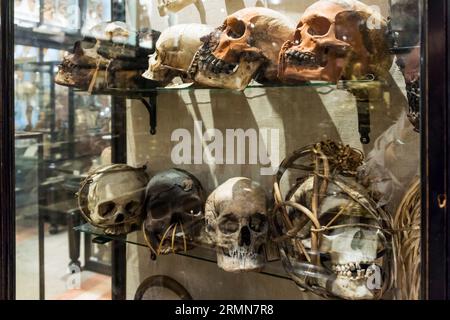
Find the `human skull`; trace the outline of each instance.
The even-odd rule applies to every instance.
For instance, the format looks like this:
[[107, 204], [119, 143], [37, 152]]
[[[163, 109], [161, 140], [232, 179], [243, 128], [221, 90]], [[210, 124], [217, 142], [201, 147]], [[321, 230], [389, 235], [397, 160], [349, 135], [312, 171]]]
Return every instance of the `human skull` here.
[[156, 254], [165, 254], [182, 251], [192, 247], [192, 242], [195, 241], [200, 234], [204, 217], [204, 207], [205, 197], [203, 187], [196, 177], [186, 171], [179, 169], [172, 169], [156, 174], [149, 182], [146, 189], [146, 209], [147, 215], [144, 225], [146, 236], [148, 243]]
[[[321, 261], [319, 266], [303, 261], [292, 245], [285, 243], [282, 247], [283, 264], [296, 282], [301, 287], [316, 286], [336, 297], [352, 300], [370, 300], [380, 298], [381, 289], [386, 286], [389, 281], [388, 275], [388, 253], [390, 249], [386, 236], [382, 229], [384, 221], [364, 195], [363, 188], [350, 177], [337, 176], [329, 184], [318, 211], [320, 226], [331, 226], [320, 234], [318, 253]], [[309, 177], [288, 195], [289, 200], [310, 209], [312, 208], [312, 198], [314, 182], [314, 177]], [[311, 223], [304, 220], [301, 213], [291, 207], [288, 213], [297, 224], [304, 224], [296, 236], [310, 253], [314, 254], [311, 247]]]
[[392, 63], [392, 59], [388, 51], [387, 26], [385, 19], [370, 7], [358, 1], [352, 0], [319, 0], [305, 10], [294, 34], [294, 40], [287, 40], [280, 52], [279, 71], [279, 78], [286, 82], [322, 80], [335, 83], [340, 80], [351, 80], [382, 77], [388, 73]]
[[160, 16], [164, 16], [169, 12], [175, 13], [192, 4], [198, 1], [199, 0], [158, 0], [158, 8]]
[[142, 211], [145, 194], [145, 188], [148, 178], [143, 168], [137, 169], [124, 164], [113, 164], [96, 168], [94, 172], [89, 175], [88, 179], [92, 180], [89, 185], [87, 201], [88, 201], [87, 207], [89, 212], [88, 221], [95, 226], [103, 229], [106, 234], [118, 235], [128, 233], [137, 227], [142, 222]]
[[82, 41], [77, 41], [74, 45], [73, 53], [65, 53], [63, 60], [59, 67], [58, 71], [55, 77], [55, 82], [60, 85], [78, 88], [78, 89], [87, 90], [91, 86], [98, 88], [103, 88], [107, 86], [107, 82], [106, 69], [111, 61], [105, 58], [98, 53], [100, 43], [98, 40], [93, 47], [91, 43], [87, 43]]
[[279, 52], [284, 42], [292, 36], [295, 26], [287, 17], [271, 9], [256, 7], [240, 10], [227, 17], [222, 26], [202, 39], [203, 45], [196, 55], [189, 72], [192, 78], [197, 82], [208, 86], [242, 90], [246, 87], [253, 78], [261, 82], [277, 82], [278, 58]]
[[263, 247], [266, 242], [268, 233], [267, 210], [267, 197], [264, 190], [255, 182], [247, 178], [237, 177], [228, 180], [213, 191], [213, 192], [208, 198], [205, 207], [206, 231], [207, 235], [217, 247], [217, 262], [219, 267], [226, 271], [231, 272], [257, 271], [263, 268], [265, 261]]
[[[130, 31], [128, 26], [122, 22], [113, 22], [111, 23], [102, 23], [92, 28], [90, 35], [81, 40], [76, 42], [72, 53], [66, 53], [55, 77], [55, 82], [60, 85], [78, 88], [82, 90], [97, 91], [108, 89], [129, 89], [146, 88], [155, 84], [141, 77], [145, 69], [148, 55], [153, 52], [149, 47], [148, 39], [144, 46], [135, 46], [127, 44], [128, 40], [133, 33]], [[143, 39], [147, 38], [154, 39], [156, 32], [149, 31], [139, 33], [139, 37]]]
[[202, 44], [200, 38], [212, 32], [213, 28], [202, 24], [179, 24], [171, 27], [162, 32], [156, 44], [156, 51], [149, 57], [149, 68], [143, 75], [145, 78], [160, 82], [163, 85], [167, 85], [174, 77], [179, 76], [186, 79], [186, 73], [197, 51]]

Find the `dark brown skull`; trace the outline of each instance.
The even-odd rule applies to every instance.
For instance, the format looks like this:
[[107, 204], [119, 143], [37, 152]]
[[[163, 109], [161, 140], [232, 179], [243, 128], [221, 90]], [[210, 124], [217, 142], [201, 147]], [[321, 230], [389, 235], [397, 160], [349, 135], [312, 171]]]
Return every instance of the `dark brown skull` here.
[[185, 249], [185, 242], [187, 246], [198, 237], [202, 227], [202, 223], [204, 219], [204, 206], [205, 198], [204, 191], [199, 181], [192, 174], [180, 169], [171, 169], [157, 174], [149, 181], [146, 191], [146, 205], [147, 217], [144, 225], [147, 239], [149, 244], [157, 254], [167, 254], [171, 252], [177, 252]]
[[[108, 89], [128, 89], [145, 88], [150, 86], [154, 83], [140, 76], [145, 71], [148, 56], [152, 51], [144, 47], [131, 45], [127, 43], [129, 32], [126, 28], [125, 24], [117, 22], [100, 24], [92, 29], [91, 31], [95, 38], [87, 37], [81, 41], [76, 42], [72, 53], [66, 53], [55, 77], [55, 82], [60, 85], [78, 88], [84, 90], [94, 91]], [[156, 38], [156, 34], [152, 30], [138, 34], [140, 39], [148, 38], [152, 39]], [[149, 46], [149, 40], [139, 44]]]
[[386, 75], [393, 61], [388, 51], [388, 42], [386, 41], [387, 29], [386, 21], [375, 11], [368, 6], [358, 1], [352, 0], [321, 0], [308, 7], [301, 19], [294, 34], [294, 40], [286, 42], [280, 52], [279, 78], [287, 82], [321, 80], [335, 83], [340, 80], [352, 80], [365, 78], [372, 74], [371, 78]]

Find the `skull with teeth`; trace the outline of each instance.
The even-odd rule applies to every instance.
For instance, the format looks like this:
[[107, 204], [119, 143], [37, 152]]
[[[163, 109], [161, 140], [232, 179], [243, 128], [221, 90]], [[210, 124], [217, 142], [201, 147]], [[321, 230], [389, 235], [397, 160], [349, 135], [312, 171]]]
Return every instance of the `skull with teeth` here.
[[66, 53], [55, 77], [55, 82], [60, 85], [79, 88], [78, 89], [87, 90], [93, 81], [95, 88], [102, 88], [106, 87], [107, 82], [105, 69], [107, 69], [111, 61], [100, 55], [98, 51], [101, 42], [97, 41], [93, 47], [85, 47], [91, 45], [91, 43], [82, 41], [77, 41], [74, 46], [73, 53]]
[[145, 188], [148, 178], [143, 168], [135, 168], [122, 164], [114, 164], [99, 167], [94, 170], [86, 179], [83, 183], [79, 193], [79, 197], [83, 196], [84, 188], [89, 184], [87, 199], [87, 214], [80, 205], [80, 208], [88, 222], [97, 227], [104, 229], [104, 233], [116, 235], [125, 234], [137, 228], [142, 220], [142, 211], [145, 194]]
[[146, 205], [147, 217], [144, 223], [144, 233], [147, 243], [154, 254], [166, 254], [173, 252], [185, 251], [192, 246], [192, 242], [196, 240], [200, 235], [204, 218], [203, 210], [205, 198], [204, 191], [202, 186], [196, 177], [186, 171], [179, 169], [172, 169], [156, 174], [148, 183], [146, 191]]
[[[148, 55], [153, 51], [149, 47], [149, 41], [144, 42], [145, 46], [132, 46], [127, 43], [128, 39], [132, 34], [127, 25], [121, 22], [114, 22], [112, 23], [102, 23], [92, 28], [89, 36], [80, 41], [75, 42], [73, 52], [71, 53], [66, 53], [55, 77], [55, 82], [60, 85], [78, 88], [79, 89], [92, 91], [108, 89], [129, 89], [144, 88], [155, 84], [141, 77], [144, 71]], [[152, 44], [157, 33], [152, 31], [140, 32], [138, 37], [141, 39], [149, 38]]]
[[247, 178], [238, 177], [230, 179], [221, 185], [208, 197], [205, 208], [206, 230], [207, 235], [216, 246], [217, 250], [217, 262], [219, 267], [226, 271], [233, 272], [257, 271], [263, 268], [265, 260], [264, 258], [263, 247], [267, 239], [268, 230], [267, 213], [267, 197], [263, 189], [255, 182]]
[[190, 75], [198, 83], [214, 87], [220, 87], [232, 89], [243, 90], [253, 78], [261, 82], [277, 82], [278, 57], [280, 49], [284, 42], [292, 36], [294, 26], [288, 18], [277, 12], [266, 8], [247, 8], [238, 11], [228, 17], [222, 25], [207, 36], [202, 38], [203, 45], [197, 53], [189, 71]]
[[[366, 300], [379, 299], [391, 287], [392, 275], [391, 237], [385, 230], [391, 228], [392, 224], [388, 215], [368, 196], [366, 191], [355, 179], [355, 169], [362, 160], [351, 148], [336, 144], [332, 153], [326, 153], [322, 143], [322, 147], [294, 152], [294, 159], [304, 156], [311, 152], [313, 156], [323, 160], [313, 160], [314, 166], [304, 166], [297, 163], [294, 167], [313, 168], [317, 176], [313, 175], [300, 180], [286, 195], [287, 202], [281, 202], [281, 194], [276, 190], [274, 194], [278, 207], [283, 208], [274, 220], [275, 232], [289, 239], [281, 242], [280, 249], [283, 265], [299, 287], [310, 290], [320, 295], [352, 300]], [[283, 162], [282, 167], [287, 163], [294, 164], [291, 157]], [[319, 166], [320, 161], [324, 161], [323, 167]], [[285, 168], [281, 168], [279, 172], [285, 172]]]
[[[379, 216], [372, 214], [378, 212], [373, 208], [364, 208], [366, 199], [361, 203], [354, 201], [350, 195], [344, 189], [351, 188], [357, 197], [363, 197], [362, 188], [350, 179], [338, 176], [336, 182], [329, 184], [327, 192], [322, 201], [319, 212], [319, 219], [320, 225], [327, 225], [331, 221], [331, 228], [321, 234], [318, 250], [322, 259], [321, 264], [324, 268], [325, 273], [330, 272], [325, 278], [317, 277], [317, 285], [330, 290], [333, 295], [346, 299], [374, 299], [382, 287], [383, 257], [384, 252], [388, 249], [386, 245], [386, 237], [382, 230], [382, 222]], [[310, 209], [313, 189], [313, 176], [301, 184], [289, 200], [300, 204]], [[311, 250], [311, 225], [307, 225], [299, 233], [303, 239], [303, 244], [307, 250]], [[299, 213], [294, 210], [289, 213], [294, 216]]]
[[185, 79], [187, 75], [187, 71], [197, 51], [202, 44], [200, 38], [212, 32], [213, 28], [206, 25], [198, 24], [179, 24], [171, 27], [163, 31], [156, 44], [156, 52], [149, 57], [149, 69], [142, 75], [148, 79], [157, 81], [162, 85], [166, 85], [170, 83], [174, 77], [179, 76]]
[[335, 83], [340, 80], [353, 80], [366, 78], [370, 75], [377, 77], [383, 77], [387, 74], [392, 63], [392, 59], [388, 51], [387, 26], [385, 19], [370, 7], [356, 0], [319, 0], [306, 9], [294, 33], [294, 39], [285, 42], [279, 56], [279, 78], [283, 81], [288, 82], [321, 80]]

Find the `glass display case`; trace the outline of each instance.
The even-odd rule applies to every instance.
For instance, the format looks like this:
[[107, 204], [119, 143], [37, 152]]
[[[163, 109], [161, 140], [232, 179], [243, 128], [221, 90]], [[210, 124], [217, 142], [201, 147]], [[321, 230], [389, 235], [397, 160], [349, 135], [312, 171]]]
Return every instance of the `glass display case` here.
[[[447, 168], [447, 101], [446, 74], [438, 64], [447, 58], [446, 48], [430, 42], [431, 34], [447, 27], [447, 12], [441, 9], [445, 1], [397, 0], [233, 0], [15, 1], [14, 6], [2, 4], [2, 36], [6, 27], [15, 29], [14, 36], [2, 37], [2, 59], [13, 56], [14, 64], [2, 60], [2, 103], [9, 111], [2, 111], [3, 146], [14, 140], [10, 133], [20, 130], [43, 137], [36, 145], [42, 152], [36, 199], [19, 194], [25, 186], [16, 168], [23, 162], [3, 154], [17, 174], [2, 176], [2, 180], [16, 186], [16, 193], [3, 193], [2, 201], [16, 200], [1, 220], [2, 236], [20, 235], [21, 230], [8, 229], [30, 203], [38, 207], [39, 251], [40, 299], [240, 299], [282, 299], [409, 300], [447, 298], [447, 234]], [[16, 267], [16, 280], [2, 291], [23, 299], [20, 288], [25, 273]], [[15, 241], [5, 252], [15, 247], [16, 257], [32, 249]], [[432, 41], [447, 43], [445, 35], [438, 34]], [[14, 68], [13, 78], [5, 68]], [[14, 101], [4, 98], [14, 92]]]

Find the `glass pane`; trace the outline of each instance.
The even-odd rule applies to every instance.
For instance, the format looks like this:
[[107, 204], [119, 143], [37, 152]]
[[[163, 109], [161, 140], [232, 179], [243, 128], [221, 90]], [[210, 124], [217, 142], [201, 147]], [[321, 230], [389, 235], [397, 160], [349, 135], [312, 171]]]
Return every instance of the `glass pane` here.
[[[25, 200], [38, 204], [44, 227], [46, 298], [110, 298], [109, 279], [94, 272], [111, 273], [110, 241], [127, 243], [127, 266], [127, 284], [114, 289], [132, 299], [149, 276], [165, 275], [195, 299], [403, 299], [420, 299], [420, 199], [419, 195], [420, 139], [420, 13], [418, 0], [320, 0], [257, 0], [44, 1], [37, 28], [32, 29], [19, 22], [16, 45], [16, 130], [42, 134], [42, 178], [38, 179], [39, 200], [29, 197]], [[16, 11], [33, 8], [31, 1], [16, 3]], [[100, 291], [88, 285], [96, 281], [109, 290]], [[76, 292], [71, 288], [80, 281], [88, 284]], [[147, 296], [168, 296], [157, 292]]]
[[[55, 84], [55, 76], [68, 48], [73, 47], [74, 40], [81, 39], [81, 23], [82, 11], [77, 1], [16, 1], [15, 86], [16, 168], [17, 267], [17, 299], [111, 299], [110, 258], [110, 246], [92, 244], [91, 239], [86, 235], [86, 240], [73, 228], [83, 223], [75, 195], [80, 183], [92, 167], [98, 165], [101, 152], [111, 146], [111, 140], [109, 123], [111, 118], [111, 97], [92, 96], [82, 101], [72, 88]], [[109, 19], [110, 4], [106, 3], [105, 12], [99, 7], [100, 16]], [[36, 4], [43, 3], [42, 9], [37, 6], [37, 16], [34, 10]], [[105, 161], [112, 161], [105, 155]]]
[[78, 31], [80, 24], [80, 8], [77, 0], [44, 0], [43, 21], [44, 25], [49, 28], [55, 30], [61, 29], [68, 31]]

